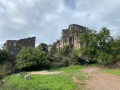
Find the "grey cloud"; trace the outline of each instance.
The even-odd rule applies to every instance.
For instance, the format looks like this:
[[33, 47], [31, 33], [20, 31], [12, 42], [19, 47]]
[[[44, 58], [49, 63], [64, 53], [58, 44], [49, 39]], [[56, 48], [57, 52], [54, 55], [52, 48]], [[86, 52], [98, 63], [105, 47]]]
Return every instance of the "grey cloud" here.
[[77, 24], [81, 25], [86, 26], [92, 29], [98, 30], [102, 27], [104, 26], [108, 27], [111, 31], [112, 35], [119, 35], [120, 23], [120, 11], [119, 13], [120, 5], [120, 1], [118, 0], [114, 1], [114, 0], [68, 0], [8, 0], [1, 0], [0, 3], [0, 48], [6, 40], [11, 39], [17, 39], [24, 38], [32, 36], [36, 36], [37, 38], [36, 45], [37, 45], [42, 42], [49, 43], [51, 43], [55, 41], [60, 38], [62, 29], [67, 28], [69, 24]]

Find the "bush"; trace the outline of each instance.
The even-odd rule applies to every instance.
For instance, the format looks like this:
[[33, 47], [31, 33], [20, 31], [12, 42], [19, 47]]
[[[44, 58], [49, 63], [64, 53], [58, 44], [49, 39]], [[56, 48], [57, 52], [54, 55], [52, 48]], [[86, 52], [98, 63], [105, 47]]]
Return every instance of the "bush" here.
[[14, 71], [15, 73], [15, 68], [13, 64], [10, 62], [4, 62], [4, 63], [0, 65], [0, 78], [4, 77], [13, 73]]
[[56, 49], [56, 43], [52, 43], [54, 44], [51, 46], [50, 52], [51, 54], [55, 54], [59, 51]]
[[73, 59], [78, 59], [80, 56], [80, 50], [78, 49], [73, 49], [71, 55], [69, 56]]
[[64, 55], [68, 55], [69, 53], [69, 46], [65, 45], [67, 46], [65, 46], [61, 49], [60, 53]]
[[79, 58], [77, 60], [79, 64], [83, 65], [86, 64], [85, 59]]
[[4, 62], [5, 61], [9, 61], [10, 60], [10, 56], [9, 56], [8, 52], [7, 52], [4, 50], [0, 50], [0, 64]]
[[67, 67], [68, 65], [68, 59], [64, 57], [58, 56], [53, 56], [52, 54], [48, 54], [48, 56], [47, 57], [50, 63], [50, 67], [60, 68], [61, 67]]
[[82, 65], [85, 64], [85, 60], [80, 57], [80, 49], [73, 49], [71, 55], [70, 56], [72, 60], [72, 63], [73, 61], [75, 65], [80, 65], [78, 64]]
[[[81, 65], [86, 64], [85, 60], [85, 56], [81, 56], [80, 53], [80, 49], [73, 49], [71, 55], [70, 56], [75, 64], [80, 64]], [[97, 63], [97, 60], [89, 60], [89, 64], [92, 64]]]
[[47, 44], [43, 43], [40, 43], [37, 47], [38, 49], [43, 51], [48, 52], [48, 48]]
[[49, 62], [46, 57], [46, 53], [45, 52], [40, 50], [36, 48], [32, 48], [30, 47], [28, 48], [22, 48], [22, 49], [17, 56], [16, 67], [19, 69], [23, 69], [24, 70], [29, 69], [27, 70], [31, 69], [29, 70], [39, 68], [41, 68], [39, 69], [47, 67], [49, 64]]
[[68, 65], [68, 60], [65, 59], [60, 62], [53, 62], [49, 65], [53, 68], [53, 67], [56, 68], [67, 67]]
[[63, 58], [63, 61], [61, 63], [61, 67], [65, 67], [69, 66], [68, 59], [67, 58]]

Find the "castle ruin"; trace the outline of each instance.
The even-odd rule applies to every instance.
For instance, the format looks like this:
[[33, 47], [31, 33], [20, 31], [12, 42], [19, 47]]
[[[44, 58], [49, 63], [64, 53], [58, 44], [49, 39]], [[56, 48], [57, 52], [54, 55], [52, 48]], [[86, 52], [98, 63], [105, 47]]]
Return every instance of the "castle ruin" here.
[[72, 47], [76, 48], [80, 48], [81, 46], [79, 42], [80, 40], [80, 36], [83, 32], [88, 31], [85, 29], [87, 28], [79, 25], [73, 24], [69, 25], [68, 29], [63, 29], [62, 32], [62, 37], [60, 38], [61, 39], [56, 42], [56, 47], [58, 50], [59, 52], [61, 48], [64, 48], [62, 47], [66, 45], [69, 46], [70, 48], [74, 48]]
[[9, 55], [17, 55], [22, 48], [23, 47], [27, 47], [25, 48], [31, 47], [35, 47], [35, 41], [36, 37], [29, 37], [31, 38], [27, 38], [18, 40], [7, 40], [3, 46], [3, 48], [2, 46], [3, 50], [5, 50], [9, 53], [11, 54]]
[[[65, 45], [69, 46], [70, 52], [72, 49], [73, 48], [81, 48], [81, 46], [79, 42], [80, 40], [80, 36], [83, 32], [88, 31], [85, 29], [87, 28], [76, 24], [72, 24], [70, 25], [69, 25], [68, 29], [63, 29], [61, 34], [62, 34], [61, 38], [55, 43], [56, 45], [57, 50], [60, 51], [60, 49], [64, 47]], [[22, 48], [23, 47], [27, 47], [25, 48], [30, 47], [35, 47], [35, 41], [36, 37], [29, 37], [31, 38], [27, 38], [18, 40], [7, 40], [5, 44], [3, 46], [3, 50], [5, 50], [11, 54], [12, 55], [17, 55]]]

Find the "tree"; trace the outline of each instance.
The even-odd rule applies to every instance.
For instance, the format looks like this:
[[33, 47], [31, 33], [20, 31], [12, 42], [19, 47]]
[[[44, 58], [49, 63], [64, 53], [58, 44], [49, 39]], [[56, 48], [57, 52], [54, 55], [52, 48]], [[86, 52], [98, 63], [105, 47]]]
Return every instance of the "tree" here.
[[96, 31], [90, 30], [88, 28], [87, 32], [84, 32], [80, 37], [80, 43], [82, 46], [82, 48], [80, 50], [81, 54], [86, 56], [87, 57], [91, 60], [105, 61], [107, 64], [113, 61], [114, 57], [115, 59], [118, 54], [119, 53], [117, 47], [118, 49], [119, 44], [118, 46], [117, 43], [111, 35], [110, 37], [110, 32], [107, 28], [103, 27], [98, 34], [97, 32], [96, 34]]
[[115, 44], [114, 40], [112, 36], [110, 36], [110, 32], [107, 28], [103, 27], [97, 35], [97, 42], [99, 49], [97, 53], [98, 56], [98, 60], [102, 60], [106, 61], [107, 64], [112, 61], [113, 57], [115, 54], [114, 53], [114, 49], [112, 48], [115, 48]]
[[80, 49], [73, 49], [71, 55], [69, 56], [73, 59], [78, 59], [80, 56]]
[[68, 55], [69, 53], [69, 46], [66, 45], [64, 46], [63, 47], [60, 51], [60, 53], [64, 55]]
[[4, 50], [0, 50], [0, 64], [5, 61], [9, 61], [10, 59], [10, 55], [8, 54], [9, 53]]
[[43, 51], [49, 52], [48, 51], [48, 45], [44, 43], [42, 43], [38, 45], [37, 48]]
[[96, 35], [96, 31], [90, 30], [87, 28], [87, 31], [83, 33], [82, 34], [80, 37], [80, 41], [81, 47], [80, 51], [81, 55], [83, 55], [85, 57], [89, 58], [91, 60], [96, 60], [96, 53], [98, 48], [97, 44]]
[[53, 43], [53, 45], [51, 47], [50, 53], [52, 54], [56, 54], [57, 53], [56, 44], [57, 43]]
[[49, 63], [49, 62], [46, 57], [46, 53], [44, 51], [37, 49], [39, 48], [34, 48], [28, 47], [30, 48], [22, 48], [22, 49], [17, 56], [16, 67], [19, 69], [21, 69], [33, 67], [46, 67]]
[[117, 54], [117, 58], [120, 58], [120, 36], [118, 36], [115, 40], [116, 44], [115, 53], [116, 56]]

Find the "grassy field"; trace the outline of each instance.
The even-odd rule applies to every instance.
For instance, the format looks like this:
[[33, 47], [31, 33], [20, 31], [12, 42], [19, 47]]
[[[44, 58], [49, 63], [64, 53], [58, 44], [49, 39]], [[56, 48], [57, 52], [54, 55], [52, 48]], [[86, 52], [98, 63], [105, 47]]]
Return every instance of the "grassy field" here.
[[91, 66], [101, 66], [101, 65], [105, 66], [107, 64], [103, 62], [100, 63], [92, 64], [88, 65]]
[[115, 69], [103, 68], [102, 70], [105, 72], [114, 74], [119, 75], [120, 75], [120, 69]]
[[[102, 71], [113, 74], [120, 75], [120, 69], [114, 69], [106, 68], [102, 68]], [[90, 66], [99, 66], [103, 65], [103, 66], [107, 64], [105, 63], [99, 63], [95, 64], [91, 64]]]
[[[85, 81], [83, 80], [85, 79], [84, 75], [81, 71], [81, 69], [85, 67], [85, 66], [74, 65], [72, 66], [56, 69], [50, 69], [50, 71], [63, 71], [62, 73], [55, 75], [31, 75], [31, 80], [25, 80], [24, 77], [21, 77], [17, 74], [12, 75], [8, 76], [7, 77], [2, 80], [6, 82], [0, 86], [1, 87], [0, 89], [3, 90], [72, 90], [77, 89], [75, 90], [80, 90], [84, 88]], [[74, 78], [80, 83], [74, 82], [72, 81], [72, 78]]]

